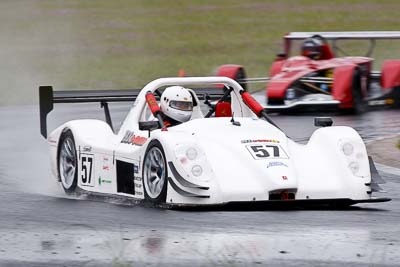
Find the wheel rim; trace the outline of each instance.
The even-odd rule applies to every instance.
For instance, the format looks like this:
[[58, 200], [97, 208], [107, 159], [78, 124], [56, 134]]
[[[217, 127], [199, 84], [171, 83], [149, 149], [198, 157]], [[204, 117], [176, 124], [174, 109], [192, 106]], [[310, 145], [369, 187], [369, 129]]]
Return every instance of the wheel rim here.
[[61, 146], [59, 163], [60, 177], [63, 184], [66, 189], [69, 189], [73, 185], [75, 177], [76, 169], [76, 153], [74, 144], [73, 140], [69, 137], [67, 137], [63, 142]]
[[165, 178], [166, 174], [164, 157], [161, 151], [158, 147], [153, 147], [147, 152], [144, 162], [144, 177], [147, 194], [154, 199], [158, 197], [161, 193], [165, 182]]

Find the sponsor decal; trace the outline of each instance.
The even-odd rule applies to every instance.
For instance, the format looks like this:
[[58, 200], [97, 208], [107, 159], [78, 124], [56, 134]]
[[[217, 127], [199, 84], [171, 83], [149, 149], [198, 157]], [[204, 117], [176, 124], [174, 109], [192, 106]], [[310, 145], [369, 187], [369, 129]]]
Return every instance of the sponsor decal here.
[[102, 177], [100, 175], [98, 179], [98, 183], [99, 185], [106, 184], [110, 184], [113, 182], [111, 180], [107, 179], [100, 178]]
[[92, 151], [92, 147], [91, 146], [87, 146], [87, 145], [83, 147], [83, 152], [91, 152]]
[[126, 132], [122, 140], [121, 139], [121, 143], [132, 144], [131, 141], [134, 136], [134, 132], [130, 131], [126, 131]]
[[140, 181], [141, 182], [143, 180], [139, 177], [134, 177], [134, 181]]
[[370, 100], [372, 101], [368, 101], [368, 104], [372, 106], [383, 105], [387, 104], [386, 103], [386, 100]]
[[146, 137], [134, 135], [134, 132], [132, 131], [126, 131], [126, 132], [122, 140], [121, 139], [121, 143], [129, 144], [133, 145], [142, 146], [147, 140], [147, 138]]
[[109, 158], [105, 156], [103, 156], [103, 162], [108, 162], [109, 160]]
[[228, 116], [229, 112], [229, 108], [225, 107], [223, 107], [220, 112], [221, 116]]
[[139, 183], [134, 183], [134, 184], [136, 188], [140, 188], [143, 186]]
[[146, 97], [146, 101], [147, 101], [149, 106], [154, 106], [159, 104], [154, 100], [156, 99], [152, 98], [147, 99]]
[[110, 169], [110, 167], [105, 165], [102, 167], [102, 170], [107, 171], [111, 170]]
[[288, 179], [287, 176], [282, 176], [283, 181], [284, 180], [287, 180]]
[[133, 172], [136, 174], [140, 173], [139, 172], [139, 166], [134, 164], [133, 167]]
[[385, 100], [372, 100], [368, 101], [368, 104], [372, 106], [387, 105], [391, 105], [395, 103], [394, 99], [390, 98], [389, 98]]
[[268, 163], [267, 168], [273, 167], [280, 166], [288, 167], [285, 163], [281, 162], [269, 162], [269, 165]]
[[250, 139], [246, 140], [241, 140], [241, 142], [242, 144], [247, 143], [256, 143], [261, 142], [265, 143], [263, 142], [272, 143], [280, 143], [280, 141], [279, 140], [269, 139], [257, 139], [253, 140]]
[[135, 192], [135, 195], [143, 195], [143, 193], [141, 192]]
[[146, 137], [138, 136], [134, 136], [133, 141], [132, 141], [134, 145], [142, 146], [147, 140], [147, 138]]
[[57, 143], [57, 141], [52, 139], [49, 139], [49, 142], [55, 144]]
[[386, 104], [390, 105], [394, 104], [395, 101], [393, 100], [395, 99], [389, 98], [387, 99], [386, 100]]

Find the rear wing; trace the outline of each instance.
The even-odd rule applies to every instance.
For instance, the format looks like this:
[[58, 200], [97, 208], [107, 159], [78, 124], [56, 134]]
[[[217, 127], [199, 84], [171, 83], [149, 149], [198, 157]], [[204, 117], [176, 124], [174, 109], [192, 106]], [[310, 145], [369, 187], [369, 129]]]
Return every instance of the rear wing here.
[[285, 39], [300, 40], [308, 38], [314, 35], [319, 35], [323, 37], [328, 40], [349, 39], [353, 40], [360, 39], [364, 39], [368, 40], [373, 39], [400, 39], [400, 31], [358, 31], [354, 32], [350, 31], [345, 31], [343, 32], [291, 32], [284, 36]]
[[[43, 137], [47, 139], [47, 116], [53, 109], [55, 103], [100, 103], [100, 107], [104, 109], [106, 122], [110, 125], [111, 129], [113, 129], [108, 103], [113, 102], [134, 102], [142, 89], [110, 90], [81, 90], [59, 91], [54, 91], [52, 86], [39, 86], [40, 125], [40, 130]], [[200, 100], [216, 100], [221, 98], [224, 94], [224, 88], [197, 88], [193, 89]], [[162, 90], [156, 90], [156, 97], [161, 95]]]
[[315, 35], [320, 35], [325, 39], [332, 42], [332, 46], [335, 53], [339, 50], [338, 46], [336, 44], [337, 40], [370, 40], [370, 46], [366, 55], [369, 57], [372, 53], [376, 40], [381, 40], [400, 39], [400, 31], [345, 31], [341, 32], [290, 32], [284, 36], [284, 51], [286, 55], [289, 55], [291, 46], [291, 40], [303, 40], [307, 38], [311, 37]]

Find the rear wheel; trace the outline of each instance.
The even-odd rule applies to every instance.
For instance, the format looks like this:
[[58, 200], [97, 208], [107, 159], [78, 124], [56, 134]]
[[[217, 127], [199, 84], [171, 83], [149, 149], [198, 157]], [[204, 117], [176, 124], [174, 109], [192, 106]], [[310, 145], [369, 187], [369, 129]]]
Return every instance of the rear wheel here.
[[236, 74], [235, 80], [239, 82], [239, 83], [246, 92], [247, 90], [247, 85], [244, 81], [247, 77], [246, 78], [246, 73], [243, 67], [239, 68]]
[[216, 76], [219, 76], [228, 77], [237, 81], [242, 87], [246, 92], [247, 90], [247, 83], [242, 80], [246, 78], [246, 73], [243, 67], [239, 65], [231, 64], [227, 64], [219, 67], [217, 71]]
[[144, 192], [146, 200], [150, 201], [150, 202], [159, 204], [161, 203], [165, 203], [166, 199], [167, 189], [167, 177], [168, 177], [166, 160], [164, 151], [161, 144], [158, 140], [154, 140], [150, 142], [144, 157], [143, 166], [143, 174]]
[[58, 174], [63, 188], [66, 193], [72, 193], [75, 191], [77, 184], [77, 174], [78, 170], [77, 165], [77, 156], [75, 144], [74, 139], [72, 132], [68, 129], [67, 129], [61, 134], [58, 152]]
[[353, 103], [352, 113], [356, 114], [360, 114], [365, 112], [366, 110], [366, 104], [363, 98], [362, 91], [361, 81], [361, 77], [360, 70], [356, 69], [353, 74], [352, 87], [352, 105]]

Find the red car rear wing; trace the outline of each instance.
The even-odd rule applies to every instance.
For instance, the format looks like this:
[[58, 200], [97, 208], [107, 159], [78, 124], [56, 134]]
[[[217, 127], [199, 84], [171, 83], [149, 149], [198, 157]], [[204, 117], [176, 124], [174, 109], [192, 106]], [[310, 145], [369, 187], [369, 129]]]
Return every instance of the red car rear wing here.
[[365, 56], [370, 56], [375, 44], [375, 40], [381, 40], [400, 39], [400, 31], [344, 31], [342, 32], [290, 32], [284, 36], [284, 51], [287, 56], [289, 56], [291, 47], [291, 40], [303, 40], [310, 37], [316, 35], [321, 35], [324, 39], [332, 41], [332, 47], [336, 53], [337, 47], [335, 41], [338, 40], [370, 40], [370, 47], [367, 52]]
[[400, 39], [400, 31], [358, 31], [354, 32], [350, 31], [346, 31], [342, 32], [291, 32], [284, 36], [284, 39], [299, 40], [305, 39], [314, 35], [319, 35], [323, 37], [328, 40], [348, 39], [352, 40], [363, 39], [369, 40], [370, 39]]

